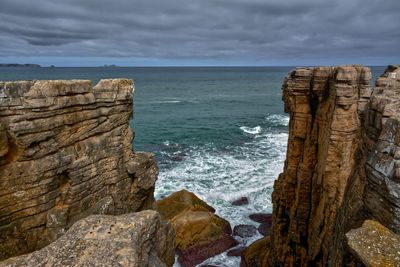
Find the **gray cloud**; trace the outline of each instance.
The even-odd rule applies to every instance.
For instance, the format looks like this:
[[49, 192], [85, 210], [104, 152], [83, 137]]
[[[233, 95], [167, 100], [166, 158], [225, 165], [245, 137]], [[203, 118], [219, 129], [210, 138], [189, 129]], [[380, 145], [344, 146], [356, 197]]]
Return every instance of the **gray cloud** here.
[[267, 65], [271, 62], [292, 61], [297, 64], [303, 60], [324, 59], [329, 62], [342, 58], [352, 58], [356, 61], [364, 61], [369, 58], [379, 58], [385, 64], [393, 60], [400, 60], [399, 50], [400, 36], [400, 0], [339, 0], [335, 1], [315, 0], [150, 0], [143, 1], [127, 0], [0, 0], [0, 58], [30, 57], [111, 57], [152, 58], [160, 61], [167, 60], [193, 60], [211, 60], [222, 63], [232, 61], [243, 62], [249, 64], [260, 62]]

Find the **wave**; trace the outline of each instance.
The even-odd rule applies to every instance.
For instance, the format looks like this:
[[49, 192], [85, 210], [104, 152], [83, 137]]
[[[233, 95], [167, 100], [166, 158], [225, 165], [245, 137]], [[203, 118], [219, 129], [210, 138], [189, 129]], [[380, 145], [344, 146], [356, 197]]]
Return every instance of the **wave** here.
[[257, 126], [252, 128], [251, 127], [241, 126], [240, 129], [244, 132], [248, 134], [252, 134], [254, 135], [259, 134], [263, 131], [262, 130], [261, 126]]
[[179, 100], [162, 100], [158, 101], [152, 101], [149, 103], [154, 104], [169, 104], [180, 103], [183, 101]]
[[166, 98], [168, 99], [154, 100], [147, 103], [152, 104], [169, 104], [186, 103], [199, 103], [199, 100], [198, 100], [194, 98], [187, 98], [189, 99], [181, 98]]
[[280, 114], [267, 114], [265, 118], [266, 121], [270, 124], [274, 126], [288, 126], [289, 122], [289, 116]]

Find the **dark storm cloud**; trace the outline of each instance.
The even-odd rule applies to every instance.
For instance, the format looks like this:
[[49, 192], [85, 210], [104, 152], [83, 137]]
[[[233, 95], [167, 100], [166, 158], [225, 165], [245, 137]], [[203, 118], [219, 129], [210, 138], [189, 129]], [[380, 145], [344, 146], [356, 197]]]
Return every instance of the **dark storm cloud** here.
[[59, 57], [116, 57], [153, 58], [161, 60], [176, 60], [187, 59], [194, 60], [211, 59], [221, 62], [232, 60], [248, 63], [278, 61], [282, 59], [292, 59], [299, 62], [303, 59], [322, 58], [344, 58], [351, 57], [357, 59], [372, 57], [399, 60], [400, 26], [400, 0], [339, 0], [335, 1], [317, 0], [161, 0], [147, 0], [143, 1], [123, 0], [0, 0], [0, 57], [36, 56]]

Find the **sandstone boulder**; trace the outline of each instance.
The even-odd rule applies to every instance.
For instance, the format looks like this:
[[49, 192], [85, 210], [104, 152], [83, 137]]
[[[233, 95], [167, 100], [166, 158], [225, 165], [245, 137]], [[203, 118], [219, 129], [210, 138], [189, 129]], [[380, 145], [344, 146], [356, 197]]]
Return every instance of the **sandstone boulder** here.
[[238, 244], [235, 239], [231, 237], [232, 231], [229, 222], [210, 212], [202, 206], [195, 205], [194, 207], [188, 208], [173, 218], [171, 222], [176, 232], [176, 246], [179, 256], [178, 260], [182, 266], [194, 266], [210, 257], [217, 255]]
[[112, 266], [141, 267], [146, 266], [153, 267], [172, 266], [174, 259], [174, 232], [170, 224], [162, 221], [161, 217], [157, 212], [148, 210], [136, 213], [132, 213], [118, 216], [98, 215], [92, 215], [75, 223], [64, 235], [49, 245], [33, 253], [11, 258], [0, 263], [0, 267], [38, 266], [61, 266], [65, 267], [90, 266]]
[[376, 221], [366, 220], [360, 228], [354, 229], [348, 232], [346, 235], [348, 245], [353, 253], [358, 258], [368, 267], [378, 267], [382, 266], [391, 267], [400, 266], [400, 236], [394, 233]]
[[229, 222], [214, 214], [215, 210], [205, 202], [192, 193], [186, 190], [181, 190], [167, 197], [157, 201], [157, 206], [158, 210], [162, 216], [170, 221], [176, 232], [176, 250], [179, 256], [178, 260], [182, 267], [194, 266], [211, 257], [219, 254], [238, 244], [237, 242], [231, 235], [232, 231]]
[[161, 215], [167, 219], [171, 219], [175, 216], [182, 212], [186, 209], [192, 207], [196, 205], [201, 206], [213, 213], [215, 212], [215, 209], [199, 198], [193, 193], [184, 189], [179, 191], [178, 191], [165, 198], [161, 199], [157, 201], [157, 208]]

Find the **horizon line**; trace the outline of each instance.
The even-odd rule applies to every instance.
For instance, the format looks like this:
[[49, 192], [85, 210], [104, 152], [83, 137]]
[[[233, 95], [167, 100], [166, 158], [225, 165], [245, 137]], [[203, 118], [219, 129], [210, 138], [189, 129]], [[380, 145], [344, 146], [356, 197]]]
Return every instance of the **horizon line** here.
[[109, 64], [94, 66], [66, 66], [58, 65], [60, 66], [54, 65], [42, 65], [34, 63], [0, 63], [0, 65], [15, 64], [22, 65], [20, 66], [2, 66], [5, 68], [15, 68], [19, 67], [30, 68], [35, 68], [34, 66], [22, 66], [25, 65], [38, 65], [36, 68], [95, 68], [240, 68], [249, 67], [254, 68], [277, 67], [321, 67], [328, 66], [326, 67], [333, 66], [349, 66], [358, 65], [362, 66], [375, 67], [383, 67], [391, 65], [398, 65], [396, 64], [373, 65], [361, 64], [347, 64], [325, 65], [318, 65], [320, 64], [312, 65], [304, 65], [298, 64], [300, 65], [170, 65], [172, 66], [164, 65], [166, 66], [161, 65], [147, 66], [126, 66], [112, 65], [114, 64], [108, 65]]

